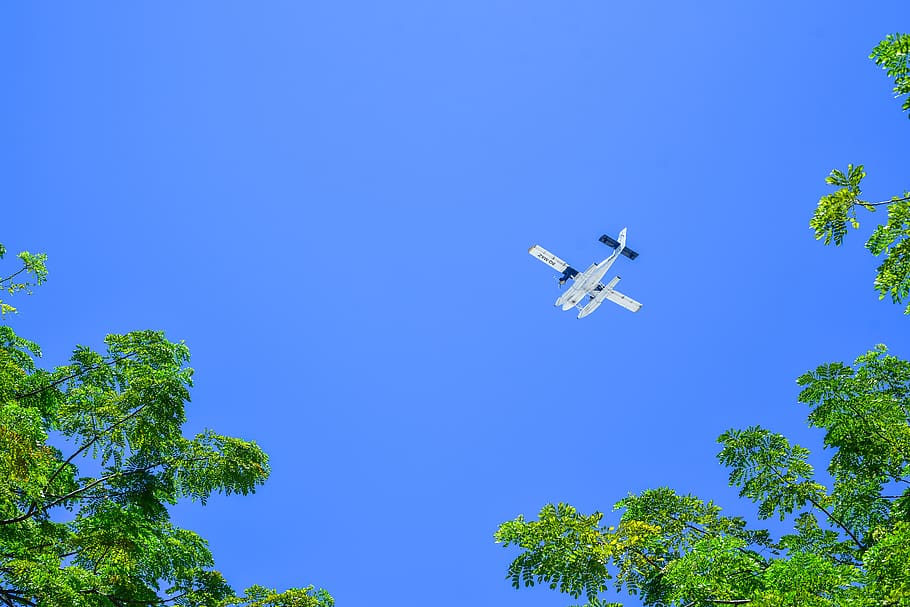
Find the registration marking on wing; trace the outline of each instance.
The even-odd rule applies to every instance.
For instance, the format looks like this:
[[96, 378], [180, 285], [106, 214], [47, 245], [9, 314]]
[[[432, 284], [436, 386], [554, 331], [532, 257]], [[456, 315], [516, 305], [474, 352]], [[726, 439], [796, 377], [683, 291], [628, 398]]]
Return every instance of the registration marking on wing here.
[[538, 245], [535, 245], [528, 249], [528, 253], [560, 272], [564, 272], [569, 266], [569, 264]]

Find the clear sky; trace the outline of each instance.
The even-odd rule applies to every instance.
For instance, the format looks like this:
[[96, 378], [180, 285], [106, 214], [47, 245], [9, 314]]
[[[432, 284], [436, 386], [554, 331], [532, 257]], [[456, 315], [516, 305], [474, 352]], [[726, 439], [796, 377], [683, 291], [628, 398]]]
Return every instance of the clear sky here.
[[[761, 424], [816, 448], [821, 438], [806, 428], [794, 378], [823, 362], [851, 360], [879, 342], [910, 358], [909, 319], [871, 289], [876, 260], [861, 247], [878, 213], [839, 250], [816, 243], [807, 223], [830, 169], [865, 162], [867, 199], [882, 200], [907, 189], [907, 123], [885, 74], [866, 57], [885, 34], [909, 30], [906, 1], [842, 2], [386, 1], [5, 3], [0, 10], [0, 134], [0, 239], [12, 253], [25, 249], [49, 253], [50, 282], [18, 305], [12, 327], [43, 345], [47, 365], [63, 363], [75, 344], [98, 346], [106, 333], [155, 328], [190, 345], [196, 382], [187, 433], [207, 427], [255, 440], [272, 456], [273, 476], [258, 494], [175, 508], [174, 520], [209, 539], [219, 567], [234, 586], [325, 586], [342, 605], [564, 606], [572, 599], [543, 589], [514, 592], [503, 576], [513, 553], [493, 544], [498, 523], [556, 501], [607, 511], [628, 492], [663, 485], [715, 499], [730, 513], [751, 516], [755, 509], [736, 500], [716, 459], [716, 437], [727, 428]], [[645, 304], [637, 315], [608, 303], [584, 321], [555, 309], [556, 274], [526, 253], [537, 242], [580, 269], [610, 252], [596, 238], [625, 227], [638, 260], [618, 260], [619, 289]]]

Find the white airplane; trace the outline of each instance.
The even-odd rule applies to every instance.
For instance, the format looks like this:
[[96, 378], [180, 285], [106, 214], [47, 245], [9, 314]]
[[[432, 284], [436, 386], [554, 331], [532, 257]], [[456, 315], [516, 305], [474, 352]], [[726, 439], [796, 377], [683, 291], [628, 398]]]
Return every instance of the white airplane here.
[[[602, 235], [599, 241], [615, 249], [611, 255], [599, 263], [594, 263], [583, 272], [579, 272], [562, 260], [537, 244], [529, 248], [529, 253], [563, 274], [559, 279], [560, 286], [570, 279], [574, 282], [556, 301], [554, 305], [561, 306], [564, 312], [576, 306], [580, 311], [577, 318], [581, 319], [593, 312], [607, 299], [633, 312], [637, 312], [641, 308], [642, 304], [613, 289], [620, 279], [618, 275], [604, 285], [601, 281], [620, 254], [634, 260], [638, 254], [625, 246], [627, 229], [625, 228], [619, 233], [617, 241], [606, 235]], [[582, 302], [587, 295], [588, 301]]]

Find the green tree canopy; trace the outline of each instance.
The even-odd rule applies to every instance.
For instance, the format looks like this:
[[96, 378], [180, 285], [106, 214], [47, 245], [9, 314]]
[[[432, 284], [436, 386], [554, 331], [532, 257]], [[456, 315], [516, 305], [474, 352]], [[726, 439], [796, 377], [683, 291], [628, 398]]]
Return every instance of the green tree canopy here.
[[[613, 507], [622, 513], [613, 527], [602, 524], [602, 513], [584, 514], [567, 504], [545, 505], [533, 521], [520, 516], [499, 526], [495, 541], [521, 550], [507, 570], [514, 587], [544, 584], [594, 606], [606, 605], [601, 595], [611, 586], [640, 597], [644, 604], [702, 607], [721, 605], [778, 606], [910, 606], [910, 362], [891, 356], [884, 346], [877, 346], [850, 364], [827, 363], [799, 377], [799, 402], [809, 406], [808, 425], [824, 431], [824, 444], [830, 451], [827, 485], [817, 480], [808, 450], [763, 427], [732, 429], [720, 435], [718, 460], [730, 470], [729, 483], [757, 507], [758, 520], [774, 518], [792, 523], [793, 531], [778, 537], [740, 517], [725, 516], [717, 504], [664, 487], [626, 496]], [[881, 295], [902, 303], [910, 294], [910, 193], [874, 204], [861, 199], [860, 183], [866, 174], [862, 165], [848, 165], [847, 172], [833, 170], [826, 182], [840, 189], [822, 198], [810, 224], [818, 237], [841, 245], [849, 223], [858, 228], [856, 209], [888, 205], [888, 222], [876, 228], [865, 247], [884, 258], [874, 285]], [[910, 94], [910, 36], [888, 36], [871, 55], [895, 79], [897, 94]]]
[[497, 541], [523, 550], [510, 566], [508, 574], [514, 587], [544, 583], [576, 598], [584, 596], [589, 606], [603, 605], [598, 597], [612, 581], [616, 588], [640, 595], [646, 605], [703, 606], [729, 604], [765, 606], [910, 605], [910, 447], [910, 363], [889, 355], [882, 345], [856, 359], [853, 366], [836, 363], [823, 365], [801, 376], [799, 401], [810, 406], [809, 425], [825, 431], [824, 445], [834, 451], [827, 469], [833, 482], [827, 487], [817, 480], [806, 449], [769, 430], [757, 426], [721, 434], [719, 461], [730, 469], [730, 485], [740, 488], [740, 496], [756, 503], [759, 519], [777, 518], [794, 522], [794, 532], [775, 539], [767, 530], [750, 527], [743, 518], [725, 516], [715, 503], [661, 488], [626, 497], [613, 507], [623, 512], [615, 527], [601, 524], [602, 514], [583, 515], [567, 504], [546, 505], [533, 522], [520, 517], [502, 524], [495, 536]]
[[[167, 507], [187, 498], [204, 503], [211, 494], [251, 494], [269, 475], [268, 456], [254, 443], [207, 430], [190, 439], [181, 435], [194, 370], [187, 366], [190, 352], [184, 343], [168, 341], [161, 331], [137, 331], [122, 335], [107, 335], [102, 353], [78, 345], [68, 364], [49, 371], [38, 366], [39, 346], [15, 334], [10, 327], [0, 324], [0, 605], [11, 607], [114, 607], [171, 605], [217, 607], [329, 607], [334, 603], [329, 593], [309, 587], [279, 593], [256, 585], [238, 597], [215, 567], [205, 539], [172, 523]], [[46, 275], [44, 255], [21, 254], [22, 268], [4, 279], [4, 288], [11, 294], [43, 281]], [[15, 283], [23, 275], [33, 280]], [[15, 310], [4, 303], [4, 312]]]

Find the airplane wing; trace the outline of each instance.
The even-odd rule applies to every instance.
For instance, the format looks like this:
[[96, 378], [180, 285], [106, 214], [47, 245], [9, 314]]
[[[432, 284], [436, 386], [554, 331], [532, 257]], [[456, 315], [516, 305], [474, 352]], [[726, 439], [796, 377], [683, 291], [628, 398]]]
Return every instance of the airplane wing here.
[[637, 312], [642, 306], [642, 304], [615, 290], [611, 289], [605, 296], [609, 300], [633, 312]]
[[[593, 300], [596, 296], [608, 299], [633, 312], [637, 312], [642, 306], [642, 304], [617, 291], [613, 288], [619, 281], [621, 277], [617, 276], [612, 279], [607, 285], [600, 283], [589, 293], [589, 297]], [[600, 294], [605, 291], [603, 295]]]
[[533, 245], [528, 251], [531, 255], [570, 278], [574, 277], [578, 272], [567, 263], [542, 247], [538, 245]]

